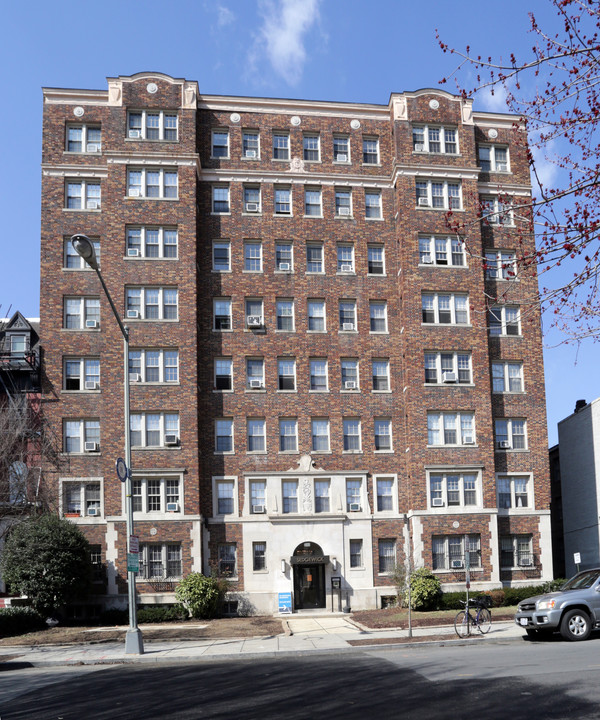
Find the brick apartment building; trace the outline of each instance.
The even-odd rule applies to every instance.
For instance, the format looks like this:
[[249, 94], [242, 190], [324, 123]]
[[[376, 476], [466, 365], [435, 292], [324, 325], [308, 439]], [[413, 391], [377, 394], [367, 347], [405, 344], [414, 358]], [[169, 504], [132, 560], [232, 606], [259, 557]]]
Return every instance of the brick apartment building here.
[[[141, 602], [172, 602], [176, 580], [191, 571], [218, 572], [231, 578], [231, 603], [259, 612], [277, 612], [279, 593], [293, 592], [295, 609], [352, 605], [354, 609], [380, 606], [394, 591], [390, 573], [408, 560], [433, 568], [446, 588], [463, 588], [468, 563], [473, 586], [481, 589], [551, 578], [550, 501], [541, 336], [534, 274], [513, 265], [518, 244], [528, 242], [525, 204], [530, 196], [525, 134], [509, 115], [473, 112], [472, 102], [436, 89], [394, 94], [386, 105], [200, 95], [197, 83], [150, 72], [108, 79], [108, 91], [44, 89], [42, 193], [41, 335], [45, 351], [45, 413], [61, 434], [70, 470], [53, 478], [60, 511], [82, 527], [106, 568], [103, 601], [116, 605], [126, 601], [125, 491], [115, 475], [114, 460], [123, 454], [122, 338], [96, 277], [71, 250], [69, 236], [83, 232], [97, 242], [102, 274], [130, 330], [131, 428], [135, 521], [142, 551], [138, 587]], [[467, 228], [466, 242], [449, 232], [448, 210]]]

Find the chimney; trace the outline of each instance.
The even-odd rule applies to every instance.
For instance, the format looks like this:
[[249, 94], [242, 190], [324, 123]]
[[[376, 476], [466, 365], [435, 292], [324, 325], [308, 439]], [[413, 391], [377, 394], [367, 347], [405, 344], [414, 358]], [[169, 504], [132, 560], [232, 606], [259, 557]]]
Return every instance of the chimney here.
[[583, 409], [587, 404], [586, 400], [582, 399], [580, 399], [576, 401], [576, 403], [574, 413], [577, 413]]

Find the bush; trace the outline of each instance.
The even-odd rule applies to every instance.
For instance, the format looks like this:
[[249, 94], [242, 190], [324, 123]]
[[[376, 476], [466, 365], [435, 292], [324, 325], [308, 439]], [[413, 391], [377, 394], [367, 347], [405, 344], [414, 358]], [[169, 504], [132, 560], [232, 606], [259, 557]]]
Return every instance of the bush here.
[[121, 609], [112, 608], [101, 613], [100, 618], [100, 623], [103, 625], [127, 625], [129, 622], [129, 614], [128, 609], [123, 610]]
[[207, 577], [200, 573], [191, 573], [180, 582], [176, 589], [176, 597], [195, 619], [209, 619], [215, 617], [227, 589], [227, 583], [215, 577]]
[[47, 628], [45, 618], [30, 607], [11, 607], [0, 609], [0, 637], [9, 637], [45, 629]]
[[546, 593], [547, 592], [544, 585], [539, 585], [535, 586], [529, 586], [510, 588], [504, 588], [504, 605], [509, 606], [516, 605], [523, 600], [530, 597]]
[[460, 601], [466, 599], [466, 595], [464, 591], [454, 591], [452, 592], [443, 592], [438, 599], [438, 609], [443, 610], [456, 610], [463, 609], [464, 605], [462, 605]]
[[138, 610], [137, 617], [139, 623], [156, 623], [185, 620], [190, 616], [184, 605], [165, 605], [149, 606], [143, 607]]
[[[426, 610], [436, 606], [441, 595], [441, 586], [438, 578], [433, 575], [432, 571], [429, 568], [423, 567], [414, 571], [410, 576], [411, 604], [412, 609], [419, 610]], [[408, 606], [408, 589], [404, 597], [406, 606]]]

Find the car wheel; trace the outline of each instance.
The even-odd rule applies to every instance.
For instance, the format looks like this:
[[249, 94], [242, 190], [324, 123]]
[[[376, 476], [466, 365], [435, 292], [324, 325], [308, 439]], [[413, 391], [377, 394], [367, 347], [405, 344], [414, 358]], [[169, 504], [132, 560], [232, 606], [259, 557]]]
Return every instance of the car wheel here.
[[579, 641], [586, 640], [589, 636], [591, 632], [591, 626], [590, 619], [587, 613], [582, 610], [576, 609], [565, 612], [561, 622], [560, 631], [563, 638], [570, 641]]

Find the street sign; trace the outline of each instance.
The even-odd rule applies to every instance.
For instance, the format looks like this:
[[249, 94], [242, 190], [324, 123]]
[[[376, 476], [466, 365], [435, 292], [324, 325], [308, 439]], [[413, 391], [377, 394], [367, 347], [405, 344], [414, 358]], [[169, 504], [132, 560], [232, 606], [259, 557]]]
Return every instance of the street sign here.
[[139, 572], [139, 553], [127, 553], [127, 572]]
[[278, 594], [279, 600], [278, 605], [279, 609], [279, 613], [284, 614], [292, 614], [292, 596], [291, 592], [281, 592]]
[[135, 553], [135, 554], [139, 553], [139, 538], [138, 536], [130, 535], [129, 538], [129, 553]]
[[574, 553], [574, 563], [577, 565], [581, 563], [581, 556], [579, 552], [575, 552], [577, 553]]
[[130, 472], [123, 458], [119, 457], [116, 462], [116, 469], [117, 475], [120, 481], [124, 482], [130, 474]]

